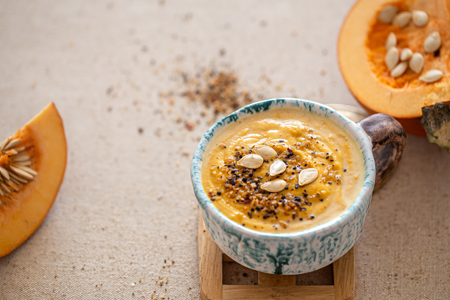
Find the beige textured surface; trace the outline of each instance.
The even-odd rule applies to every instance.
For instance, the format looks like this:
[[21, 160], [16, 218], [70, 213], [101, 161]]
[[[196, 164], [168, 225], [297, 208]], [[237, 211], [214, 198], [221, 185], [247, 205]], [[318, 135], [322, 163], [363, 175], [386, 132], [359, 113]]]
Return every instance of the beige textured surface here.
[[[50, 101], [55, 101], [65, 122], [69, 151], [66, 177], [54, 206], [38, 231], [16, 251], [0, 260], [0, 299], [148, 299], [154, 291], [171, 299], [199, 299], [197, 256], [197, 207], [190, 184], [189, 173], [190, 158], [198, 139], [208, 126], [199, 116], [200, 109], [177, 96], [173, 107], [158, 96], [160, 92], [180, 92], [180, 87], [173, 79], [173, 70], [182, 69], [192, 72], [214, 60], [229, 63], [249, 86], [266, 90], [265, 97], [296, 96], [328, 103], [355, 103], [340, 75], [336, 60], [336, 42], [340, 26], [353, 1], [130, 1], [15, 1], [0, 1], [0, 118], [1, 138], [11, 134]], [[450, 184], [450, 154], [423, 140], [409, 136], [405, 158], [392, 178], [374, 197], [362, 236], [356, 246], [356, 299], [448, 299], [450, 294]], [[181, 115], [193, 121], [200, 120], [194, 131], [188, 131], [174, 120]], [[275, 82], [269, 87], [259, 79], [264, 72]], [[163, 287], [155, 285], [159, 277], [170, 279]], [[277, 91], [274, 86], [283, 81], [285, 86]], [[219, 49], [225, 49], [226, 55], [219, 59]]]

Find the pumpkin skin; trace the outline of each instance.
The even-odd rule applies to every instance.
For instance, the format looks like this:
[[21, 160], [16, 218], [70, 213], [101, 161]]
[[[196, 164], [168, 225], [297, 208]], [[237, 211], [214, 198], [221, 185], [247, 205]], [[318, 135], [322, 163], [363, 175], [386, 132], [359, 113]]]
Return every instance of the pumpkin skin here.
[[30, 181], [21, 187], [18, 192], [14, 192], [9, 199], [0, 197], [6, 205], [0, 205], [0, 257], [7, 255], [19, 246], [33, 234], [43, 221], [55, 200], [64, 176], [67, 157], [67, 149], [65, 135], [62, 120], [54, 104], [52, 102], [42, 111], [11, 137], [21, 139], [20, 145], [25, 146], [31, 155], [32, 167], [38, 174]]
[[[338, 59], [341, 72], [350, 90], [361, 105], [370, 113], [384, 113], [392, 116], [398, 120], [409, 134], [423, 137], [427, 136], [420, 122], [422, 115], [422, 107], [431, 106], [438, 102], [445, 101], [450, 97], [450, 85], [446, 62], [442, 56], [443, 63], [439, 65], [444, 73], [444, 78], [434, 83], [428, 84], [417, 81], [420, 74], [414, 75], [410, 69], [408, 77], [416, 82], [411, 88], [407, 84], [402, 87], [393, 87], [383, 82], [374, 72], [373, 65], [369, 57], [371, 55], [367, 40], [377, 18], [378, 11], [388, 3], [400, 7], [400, 11], [409, 10], [422, 10], [428, 13], [430, 20], [439, 19], [440, 27], [430, 23], [424, 27], [415, 29], [422, 34], [428, 34], [429, 31], [436, 30], [440, 31], [442, 37], [441, 56], [444, 51], [448, 52], [445, 38], [450, 30], [449, 16], [441, 12], [450, 10], [450, 1], [412, 1], [372, 0], [360, 0], [354, 6], [348, 15], [342, 27], [338, 42]], [[425, 66], [422, 75], [426, 71], [427, 61], [431, 60], [433, 54], [424, 54]], [[440, 5], [446, 6], [444, 10]], [[414, 26], [411, 21], [410, 26]], [[398, 80], [402, 80], [400, 76]]]
[[421, 124], [426, 131], [429, 142], [433, 143], [437, 145], [442, 148], [447, 149], [450, 154], [450, 103], [439, 102], [432, 106], [427, 106], [422, 108], [423, 116], [421, 120]]

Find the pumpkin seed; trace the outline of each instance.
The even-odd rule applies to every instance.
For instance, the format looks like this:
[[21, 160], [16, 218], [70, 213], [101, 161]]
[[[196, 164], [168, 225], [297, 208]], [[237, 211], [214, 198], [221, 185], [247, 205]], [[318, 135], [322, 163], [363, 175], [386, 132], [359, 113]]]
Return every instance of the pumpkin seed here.
[[428, 16], [426, 12], [418, 10], [413, 10], [412, 15], [412, 19], [414, 24], [418, 27], [422, 27], [426, 25], [428, 21]]
[[396, 36], [392, 31], [388, 36], [385, 44], [386, 50], [388, 50], [392, 47], [395, 47], [397, 44], [397, 40]]
[[10, 167], [14, 167], [22, 170], [26, 172], [35, 176], [39, 174], [38, 173], [32, 169], [22, 165], [16, 164], [11, 164]]
[[6, 191], [7, 194], [11, 193], [11, 192], [6, 185], [2, 182], [0, 182], [0, 184], [4, 191]]
[[275, 180], [266, 182], [261, 185], [260, 188], [266, 191], [271, 192], [279, 192], [283, 190], [286, 187], [287, 183], [282, 179], [277, 179]]
[[397, 48], [395, 47], [391, 47], [387, 52], [385, 58], [385, 62], [387, 66], [389, 71], [390, 71], [398, 64], [399, 58], [399, 52]]
[[409, 60], [412, 56], [413, 54], [412, 50], [409, 49], [409, 48], [405, 48], [401, 50], [400, 60], [403, 61]]
[[10, 166], [10, 169], [16, 174], [21, 177], [29, 180], [33, 179], [33, 176], [27, 172], [24, 171], [20, 169], [13, 166]]
[[28, 182], [27, 180], [17, 175], [16, 175], [12, 172], [10, 172], [9, 175], [11, 176], [11, 180], [17, 181], [17, 182], [25, 184]]
[[13, 158], [13, 162], [16, 162], [25, 161], [29, 160], [30, 156], [26, 155], [21, 155], [23, 156], [17, 156]]
[[10, 180], [10, 178], [9, 174], [6, 169], [5, 169], [1, 167], [0, 168], [0, 172], [1, 174], [5, 179]]
[[10, 139], [8, 138], [4, 139], [0, 144], [0, 151], [3, 151], [4, 147], [9, 143]]
[[430, 70], [423, 75], [419, 77], [419, 79], [425, 82], [430, 83], [434, 82], [442, 78], [443, 74], [443, 72], [439, 70], [433, 69], [434, 70]]
[[402, 62], [396, 66], [391, 72], [390, 75], [394, 78], [396, 78], [402, 75], [406, 70], [408, 66], [408, 63], [406, 62]]
[[401, 28], [405, 28], [410, 22], [412, 18], [412, 14], [409, 12], [405, 11], [400, 13], [395, 16], [392, 24]]
[[269, 172], [270, 176], [275, 176], [282, 173], [286, 170], [286, 165], [282, 160], [276, 159], [270, 167]]
[[441, 45], [441, 38], [439, 32], [435, 31], [428, 35], [424, 42], [424, 46], [425, 52], [430, 53], [432, 53], [439, 49]]
[[256, 154], [250, 154], [246, 155], [236, 163], [240, 166], [252, 169], [256, 169], [260, 167], [263, 163], [263, 159], [260, 155]]
[[272, 158], [277, 155], [277, 153], [274, 149], [269, 146], [263, 145], [262, 145], [255, 148], [254, 151], [261, 156], [264, 160], [268, 160]]
[[3, 151], [4, 150], [7, 150], [13, 148], [19, 143], [20, 143], [21, 139], [15, 139], [11, 141], [4, 147]]
[[318, 177], [318, 171], [314, 168], [307, 168], [309, 169], [302, 170], [300, 174], [299, 175], [299, 185], [302, 186], [309, 184], [315, 181]]
[[15, 154], [19, 154], [19, 153], [24, 151], [25, 149], [25, 147], [21, 146], [23, 147], [17, 148], [15, 149], [17, 153]]
[[387, 5], [379, 12], [378, 16], [378, 20], [383, 23], [390, 24], [394, 18], [398, 11], [398, 8], [395, 7], [391, 5]]
[[409, 61], [409, 66], [412, 71], [418, 74], [419, 73], [421, 72], [424, 65], [424, 61], [423, 56], [419, 53], [414, 53]]

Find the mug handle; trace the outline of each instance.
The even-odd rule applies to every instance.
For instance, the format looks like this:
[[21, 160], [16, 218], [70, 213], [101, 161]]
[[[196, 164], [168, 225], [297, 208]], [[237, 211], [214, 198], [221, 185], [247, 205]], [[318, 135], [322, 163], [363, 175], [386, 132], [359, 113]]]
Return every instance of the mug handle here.
[[375, 190], [385, 183], [401, 159], [404, 153], [406, 142], [406, 132], [399, 122], [389, 115], [383, 114], [374, 114], [364, 119], [358, 123], [364, 130], [372, 142], [373, 148], [373, 152], [376, 168]]

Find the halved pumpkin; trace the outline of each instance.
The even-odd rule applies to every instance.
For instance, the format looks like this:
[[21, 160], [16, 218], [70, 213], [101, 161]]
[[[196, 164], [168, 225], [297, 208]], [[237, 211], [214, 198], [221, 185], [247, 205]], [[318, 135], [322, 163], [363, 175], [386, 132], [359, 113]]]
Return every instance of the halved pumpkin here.
[[65, 135], [62, 120], [54, 104], [51, 103], [28, 123], [12, 136], [0, 143], [0, 248], [0, 257], [5, 256], [15, 249], [34, 233], [46, 216], [56, 197], [63, 179], [66, 164], [67, 150]]
[[[422, 115], [422, 107], [433, 105], [438, 102], [450, 100], [450, 78], [449, 74], [450, 40], [450, 1], [437, 1], [409, 0], [403, 1], [381, 0], [361, 0], [356, 3], [347, 17], [342, 27], [338, 43], [338, 58], [341, 71], [349, 88], [361, 105], [370, 113], [384, 113], [395, 117], [402, 125], [409, 134], [426, 137], [426, 133], [419, 122]], [[425, 62], [422, 74], [431, 69], [440, 69], [444, 74], [441, 80], [432, 83], [426, 83], [418, 79], [421, 76], [408, 69], [401, 77], [393, 78], [384, 62], [384, 57], [386, 53], [385, 43], [390, 31], [397, 35], [398, 49], [409, 48], [414, 52], [422, 53]], [[390, 24], [384, 24], [377, 20], [378, 12], [388, 4], [397, 7], [399, 11], [423, 10], [428, 14], [429, 20], [426, 26], [418, 28], [411, 22], [404, 28]], [[438, 53], [426, 53], [423, 48], [423, 41], [432, 31], [439, 31], [443, 43]]]

